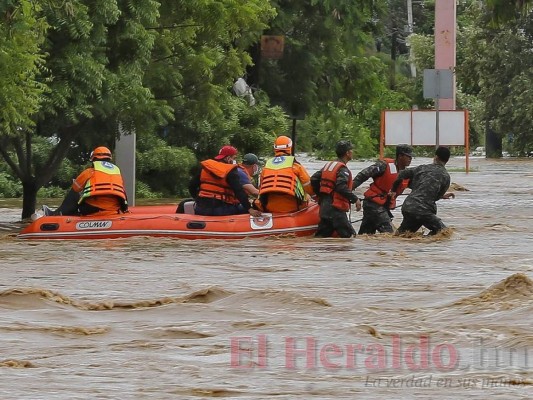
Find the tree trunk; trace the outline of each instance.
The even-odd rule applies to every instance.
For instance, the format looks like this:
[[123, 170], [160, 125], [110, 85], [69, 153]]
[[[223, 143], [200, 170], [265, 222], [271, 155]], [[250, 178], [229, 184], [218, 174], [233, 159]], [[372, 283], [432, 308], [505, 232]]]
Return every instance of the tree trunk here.
[[492, 129], [488, 123], [486, 125], [485, 138], [485, 142], [486, 158], [502, 158], [502, 138]]
[[394, 28], [391, 39], [391, 63], [390, 70], [389, 85], [391, 90], [395, 90], [396, 86], [396, 69], [397, 47], [397, 36], [396, 29], [394, 26]]
[[35, 212], [38, 188], [37, 187], [35, 178], [32, 178], [28, 181], [22, 182], [23, 189], [23, 193], [22, 214], [21, 216], [22, 220], [28, 219]]
[[253, 64], [245, 69], [247, 73], [246, 80], [249, 86], [253, 86], [257, 88], [259, 87], [260, 79], [261, 52], [260, 47], [260, 43], [254, 43], [249, 50], [250, 56], [251, 54]]

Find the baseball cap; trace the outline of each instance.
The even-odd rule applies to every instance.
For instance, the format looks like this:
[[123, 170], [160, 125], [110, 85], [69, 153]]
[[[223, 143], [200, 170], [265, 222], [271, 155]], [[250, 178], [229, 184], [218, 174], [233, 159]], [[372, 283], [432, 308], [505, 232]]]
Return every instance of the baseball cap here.
[[410, 157], [413, 157], [413, 151], [412, 147], [406, 144], [401, 144], [396, 146], [396, 155], [398, 156], [402, 154], [404, 154]]
[[233, 156], [238, 154], [238, 152], [236, 148], [232, 146], [226, 145], [221, 148], [218, 155], [213, 158], [216, 160], [221, 160], [228, 156]]
[[251, 153], [247, 153], [249, 154], [244, 155], [242, 163], [246, 165], [253, 165], [260, 164], [260, 162], [258, 158], [255, 154]]

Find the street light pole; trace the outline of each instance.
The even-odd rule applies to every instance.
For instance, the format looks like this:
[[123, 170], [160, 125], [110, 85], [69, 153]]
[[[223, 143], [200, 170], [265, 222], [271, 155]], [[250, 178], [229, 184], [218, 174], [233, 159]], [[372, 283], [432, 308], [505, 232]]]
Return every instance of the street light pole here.
[[412, 7], [412, 0], [407, 0], [407, 6], [408, 28], [408, 34], [407, 43], [409, 47], [409, 57], [411, 61], [410, 64], [411, 74], [412, 78], [415, 78], [417, 74], [416, 70], [416, 66], [413, 60], [414, 57], [412, 48], [409, 43], [409, 39], [412, 34], [413, 34], [414, 28], [413, 16]]

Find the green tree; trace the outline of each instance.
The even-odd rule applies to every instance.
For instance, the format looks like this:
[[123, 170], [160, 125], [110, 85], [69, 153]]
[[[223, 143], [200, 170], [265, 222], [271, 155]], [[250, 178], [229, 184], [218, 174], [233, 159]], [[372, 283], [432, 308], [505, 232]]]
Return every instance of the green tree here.
[[[162, 139], [154, 134], [150, 135], [146, 134], [137, 139], [137, 152], [136, 156], [137, 168], [137, 181], [142, 182], [139, 186], [142, 188], [149, 187], [153, 196], [162, 197], [168, 197], [188, 195], [185, 191], [187, 183], [189, 179], [189, 171], [196, 163], [196, 159], [194, 154], [191, 150], [184, 147], [179, 148], [170, 146]], [[142, 195], [145, 193], [137, 193]]]
[[298, 148], [307, 150], [316, 149], [322, 154], [330, 154], [336, 139], [343, 137], [351, 138], [358, 147], [356, 152], [363, 156], [370, 156], [368, 142], [375, 148], [379, 134], [380, 108], [409, 107], [409, 102], [405, 94], [393, 92], [388, 86], [389, 71], [385, 59], [378, 54], [375, 45], [375, 35], [380, 34], [381, 27], [375, 22], [384, 17], [385, 1], [358, 1], [355, 7], [353, 1], [298, 1], [271, 1], [279, 12], [266, 34], [283, 35], [285, 44], [283, 56], [280, 60], [266, 60], [258, 58], [256, 62], [260, 63], [259, 84], [268, 94], [274, 103], [282, 105], [290, 116], [300, 118], [305, 115], [305, 120], [298, 124]]
[[[472, 146], [485, 142], [488, 157], [501, 157], [503, 137], [512, 138], [512, 149], [522, 153], [531, 145], [533, 136], [531, 132], [533, 114], [530, 110], [533, 60], [531, 46], [532, 34], [532, 17], [528, 2], [519, 2], [500, 0], [482, 2], [472, 1], [460, 2], [458, 8], [457, 61], [456, 74], [458, 107], [468, 109], [470, 113], [470, 138]], [[434, 64], [434, 35], [414, 35], [411, 40], [418, 69], [432, 68]], [[417, 81], [421, 88], [421, 77]]]
[[39, 50], [44, 40], [47, 27], [45, 20], [38, 17], [39, 7], [28, 0], [21, 1], [0, 1], [0, 131], [6, 136], [15, 136], [23, 129], [34, 126], [34, 122], [31, 117], [39, 109], [42, 94], [48, 88], [37, 80], [37, 76], [44, 63], [44, 54]]
[[[38, 111], [42, 100], [42, 94], [47, 91], [47, 86], [37, 80], [39, 73], [44, 67], [45, 54], [39, 50], [44, 40], [47, 27], [46, 21], [39, 16], [40, 7], [29, 0], [23, 1], [0, 1], [0, 154], [7, 162], [6, 166], [20, 178], [28, 173], [32, 165], [26, 162], [16, 163], [17, 154], [10, 150], [9, 142], [15, 142], [19, 144], [17, 151], [22, 155], [25, 149], [23, 145], [26, 133], [35, 126], [32, 116]], [[1, 173], [2, 181], [2, 186], [6, 195], [19, 195], [19, 187], [8, 170]]]
[[[265, 130], [279, 119], [281, 111], [269, 108], [268, 97], [263, 96], [255, 107], [250, 108], [243, 99], [237, 98], [231, 91], [233, 83], [245, 73], [245, 68], [252, 63], [248, 50], [275, 15], [275, 11], [267, 2], [260, 0], [167, 0], [162, 2], [160, 20], [153, 28], [158, 34], [151, 63], [147, 71], [145, 82], [153, 91], [156, 98], [166, 101], [173, 108], [173, 121], [162, 128], [162, 136], [171, 145], [193, 149], [200, 159], [212, 156], [222, 144], [246, 145], [241, 151], [256, 151], [262, 147], [263, 137], [272, 134]], [[250, 132], [258, 132], [258, 141], [255, 145], [245, 137]], [[260, 118], [251, 118], [252, 114], [260, 117], [268, 122], [262, 123]]]
[[271, 0], [278, 13], [265, 34], [283, 35], [285, 44], [283, 56], [280, 60], [256, 60], [260, 65], [259, 86], [267, 92], [274, 103], [282, 105], [289, 115], [303, 114], [312, 109], [325, 98], [331, 99], [331, 91], [336, 92], [342, 84], [342, 76], [339, 80], [330, 70], [350, 56], [363, 54], [366, 46], [373, 43], [371, 22], [373, 9], [371, 1], [359, 1], [356, 7], [351, 1], [311, 1], [305, 0], [283, 1]]
[[[0, 130], [0, 153], [23, 185], [23, 219], [34, 211], [37, 189], [52, 182], [66, 156], [84, 165], [90, 151], [96, 145], [111, 146], [119, 131], [119, 124], [127, 130], [135, 129], [139, 137], [150, 135], [159, 126], [166, 142], [177, 147], [188, 146], [202, 157], [218, 149], [218, 145], [230, 140], [261, 148], [282, 116], [281, 110], [268, 107], [268, 96], [262, 105], [251, 110], [231, 93], [232, 84], [252, 61], [246, 50], [259, 36], [276, 12], [269, 4], [258, 0], [161, 0], [78, 0], [66, 2], [52, 0], [2, 2], [7, 18], [15, 14], [13, 10], [31, 4], [35, 19], [50, 27], [44, 39], [32, 47], [13, 41], [31, 56], [35, 72], [13, 86], [18, 90], [24, 85], [37, 87], [41, 92], [33, 91], [36, 102], [33, 107], [27, 106], [21, 116], [12, 115], [9, 125], [12, 131]], [[38, 137], [48, 138], [52, 146], [45, 154], [34, 154]], [[183, 150], [170, 149], [168, 161]], [[25, 35], [37, 23], [28, 20]], [[22, 116], [28, 119], [26, 124], [19, 123]], [[257, 118], [261, 112], [267, 121]], [[44, 63], [42, 54], [48, 56]], [[20, 70], [30, 70], [21, 65]]]
[[504, 23], [514, 20], [522, 16], [526, 16], [531, 9], [533, 2], [532, 0], [486, 0], [487, 5], [487, 9], [489, 12], [491, 21], [497, 24]]
[[[531, 89], [533, 82], [533, 51], [530, 45], [533, 37], [532, 11], [526, 12], [527, 4], [512, 4], [508, 2], [488, 2], [488, 9], [475, 2], [471, 3], [469, 10], [469, 18], [461, 33], [464, 50], [457, 69], [457, 76], [463, 92], [468, 96], [475, 96], [478, 101], [475, 109], [479, 111], [474, 115], [477, 123], [484, 126], [487, 157], [501, 157], [503, 138], [511, 138], [511, 150], [522, 153], [528, 150], [533, 143], [533, 115], [531, 108], [533, 93]], [[508, 4], [505, 11], [500, 7], [504, 3]]]
[[[158, 3], [148, 0], [85, 0], [62, 2], [44, 0], [40, 2], [30, 2], [34, 7], [24, 7], [24, 2], [12, 1], [7, 10], [17, 9], [34, 13], [36, 19], [49, 27], [44, 43], [25, 48], [32, 55], [46, 54], [47, 58], [39, 73], [23, 79], [31, 85], [34, 80], [48, 89], [41, 94], [39, 107], [25, 113], [32, 118], [33, 124], [16, 124], [16, 132], [3, 129], [0, 133], [0, 153], [22, 183], [23, 189], [22, 219], [29, 217], [35, 209], [37, 190], [52, 179], [67, 154], [76, 143], [79, 147], [78, 152], [89, 149], [96, 144], [111, 144], [118, 131], [117, 126], [121, 122], [126, 128], [146, 126], [150, 123], [161, 123], [170, 116], [168, 106], [163, 102], [157, 102], [142, 81], [149, 61], [155, 37], [146, 27], [155, 23], [158, 16]], [[37, 176], [33, 143], [36, 136], [53, 138], [54, 146]]]

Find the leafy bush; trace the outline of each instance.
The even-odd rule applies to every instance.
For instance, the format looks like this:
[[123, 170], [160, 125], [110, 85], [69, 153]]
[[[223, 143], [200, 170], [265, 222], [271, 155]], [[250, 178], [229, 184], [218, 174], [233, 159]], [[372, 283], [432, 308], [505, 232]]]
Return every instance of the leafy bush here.
[[191, 149], [174, 147], [170, 146], [162, 139], [153, 135], [143, 137], [138, 146], [137, 159], [137, 192], [142, 196], [148, 198], [153, 197], [147, 192], [150, 190], [158, 193], [152, 194], [156, 197], [174, 197], [186, 194], [191, 170], [197, 163], [196, 158]]
[[22, 196], [22, 187], [21, 183], [16, 180], [10, 175], [6, 172], [0, 171], [0, 197], [5, 198], [14, 198]]
[[164, 196], [160, 193], [156, 193], [152, 191], [149, 185], [141, 181], [137, 180], [136, 183], [136, 198], [152, 199], [157, 198], [161, 198]]
[[39, 190], [37, 194], [38, 199], [39, 198], [63, 198], [70, 189], [66, 190], [60, 187], [56, 186], [50, 186], [48, 187], [44, 187], [40, 189]]
[[296, 136], [306, 141], [305, 147], [315, 149], [317, 157], [326, 159], [335, 158], [335, 146], [336, 142], [342, 139], [349, 140], [354, 144], [354, 158], [361, 158], [374, 157], [376, 153], [376, 146], [375, 142], [371, 137], [370, 130], [361, 123], [355, 115], [350, 115], [348, 111], [334, 107], [331, 103], [327, 113], [311, 115], [301, 122], [300, 126], [301, 134]]

